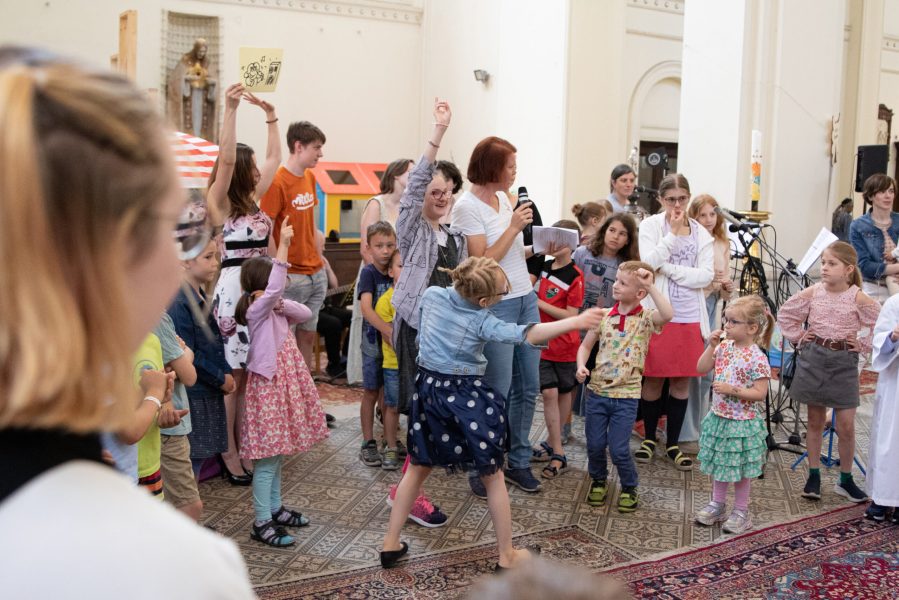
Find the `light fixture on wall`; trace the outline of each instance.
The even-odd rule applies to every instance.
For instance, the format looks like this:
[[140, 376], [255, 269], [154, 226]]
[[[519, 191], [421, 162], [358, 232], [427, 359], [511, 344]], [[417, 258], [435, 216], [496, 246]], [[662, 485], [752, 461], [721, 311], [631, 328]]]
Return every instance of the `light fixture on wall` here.
[[485, 70], [481, 69], [477, 69], [473, 71], [476, 81], [486, 84], [490, 78], [490, 74]]

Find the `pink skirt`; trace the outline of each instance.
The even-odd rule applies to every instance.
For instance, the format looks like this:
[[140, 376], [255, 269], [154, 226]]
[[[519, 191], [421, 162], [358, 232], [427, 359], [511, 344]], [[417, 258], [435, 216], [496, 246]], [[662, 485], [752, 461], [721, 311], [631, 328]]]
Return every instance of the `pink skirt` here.
[[289, 334], [277, 354], [277, 372], [271, 380], [250, 371], [248, 379], [244, 407], [244, 419], [240, 434], [240, 453], [243, 458], [252, 459], [268, 458], [279, 455], [291, 455], [309, 450], [314, 444], [327, 438], [329, 434], [323, 409], [311, 375], [296, 344], [294, 336]]
[[667, 378], [672, 377], [698, 377], [702, 374], [697, 372], [697, 362], [704, 350], [705, 345], [702, 337], [700, 323], [669, 323], [664, 326], [661, 334], [653, 335], [650, 340], [643, 375], [649, 377]]

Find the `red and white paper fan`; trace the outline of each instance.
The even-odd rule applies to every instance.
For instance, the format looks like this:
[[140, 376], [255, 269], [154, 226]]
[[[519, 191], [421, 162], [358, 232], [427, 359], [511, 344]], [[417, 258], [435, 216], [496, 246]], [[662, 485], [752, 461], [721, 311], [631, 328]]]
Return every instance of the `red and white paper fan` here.
[[219, 151], [219, 146], [203, 139], [181, 132], [174, 132], [171, 139], [171, 147], [175, 157], [178, 174], [183, 188], [205, 189]]

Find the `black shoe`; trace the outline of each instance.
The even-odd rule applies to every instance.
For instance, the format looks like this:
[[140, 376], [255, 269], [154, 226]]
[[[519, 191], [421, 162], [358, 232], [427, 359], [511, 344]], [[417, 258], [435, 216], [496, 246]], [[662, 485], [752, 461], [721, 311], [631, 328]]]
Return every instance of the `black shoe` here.
[[221, 455], [217, 455], [218, 462], [221, 470], [222, 479], [227, 479], [231, 485], [238, 486], [250, 486], [252, 483], [252, 476], [244, 474], [245, 475], [236, 475], [230, 472], [225, 463]]
[[899, 525], [899, 508], [893, 508], [892, 510], [892, 514], [890, 519], [891, 523], [895, 525]]
[[865, 501], [869, 498], [864, 491], [863, 491], [857, 486], [851, 477], [849, 480], [843, 483], [837, 483], [834, 488], [834, 490], [837, 494], [842, 496], [855, 503], [860, 503]]
[[380, 560], [382, 568], [393, 568], [396, 564], [403, 556], [407, 554], [409, 547], [405, 541], [401, 542], [402, 548], [398, 550], [390, 551], [380, 551]]
[[802, 497], [815, 500], [819, 500], [821, 497], [821, 493], [820, 489], [821, 483], [820, 474], [810, 474], [808, 478], [802, 493]]
[[479, 476], [469, 476], [468, 480], [470, 488], [473, 494], [477, 497], [481, 499], [487, 499], [487, 493], [486, 488], [483, 483]]
[[507, 468], [504, 472], [505, 480], [510, 483], [516, 485], [521, 489], [527, 492], [538, 492], [541, 488], [541, 483], [533, 475], [530, 468]]
[[332, 415], [328, 413], [325, 414], [326, 420], [326, 425], [328, 428], [332, 428], [332, 429], [336, 427], [336, 418]]
[[887, 511], [887, 507], [881, 506], [873, 502], [872, 502], [865, 511], [864, 516], [866, 518], [878, 522], [882, 522], [886, 520]]

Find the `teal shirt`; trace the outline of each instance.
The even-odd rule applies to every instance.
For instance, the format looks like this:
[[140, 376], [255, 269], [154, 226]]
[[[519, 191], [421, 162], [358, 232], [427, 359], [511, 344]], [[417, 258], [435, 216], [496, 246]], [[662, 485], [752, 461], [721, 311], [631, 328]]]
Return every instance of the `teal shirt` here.
[[[184, 353], [178, 341], [173, 322], [168, 313], [163, 313], [162, 319], [154, 331], [161, 343], [163, 363], [167, 364], [181, 357]], [[172, 403], [175, 409], [189, 409], [189, 404], [185, 386], [180, 381], [176, 379], [173, 392]], [[188, 435], [192, 430], [190, 413], [187, 413], [176, 427], [160, 430], [162, 435]]]

